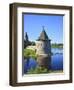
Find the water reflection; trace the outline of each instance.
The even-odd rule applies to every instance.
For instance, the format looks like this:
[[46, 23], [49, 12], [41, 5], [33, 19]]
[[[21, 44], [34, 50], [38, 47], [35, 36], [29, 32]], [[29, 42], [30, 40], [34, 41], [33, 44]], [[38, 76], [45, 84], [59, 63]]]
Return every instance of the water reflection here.
[[37, 57], [37, 62], [40, 67], [43, 67], [49, 70], [50, 68], [51, 70], [51, 56], [43, 56], [41, 55]]
[[52, 49], [53, 55], [52, 55], [48, 57], [40, 56], [36, 58], [38, 59], [29, 58], [25, 59], [24, 62], [24, 73], [28, 73], [26, 72], [32, 68], [35, 68], [39, 66], [47, 68], [48, 70], [52, 69], [50, 70], [63, 70], [63, 49]]

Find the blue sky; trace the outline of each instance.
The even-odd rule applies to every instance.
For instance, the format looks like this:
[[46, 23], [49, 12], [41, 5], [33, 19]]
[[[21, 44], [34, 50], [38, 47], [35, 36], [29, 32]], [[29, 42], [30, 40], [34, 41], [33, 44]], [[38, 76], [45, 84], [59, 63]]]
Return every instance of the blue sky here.
[[46, 32], [49, 38], [50, 40], [51, 38], [51, 43], [63, 43], [63, 16], [57, 15], [43, 15], [29, 14], [24, 14], [24, 32], [27, 32], [29, 39], [29, 40], [33, 41], [37, 40], [40, 35], [41, 31], [42, 33], [43, 28], [42, 27], [44, 26]]

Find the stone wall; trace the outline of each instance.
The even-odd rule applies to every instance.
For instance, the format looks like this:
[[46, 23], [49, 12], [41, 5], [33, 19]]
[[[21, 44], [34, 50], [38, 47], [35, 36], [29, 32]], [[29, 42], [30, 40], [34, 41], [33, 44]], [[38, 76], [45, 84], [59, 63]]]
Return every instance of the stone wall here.
[[50, 54], [51, 52], [51, 48], [50, 41], [37, 41], [36, 44], [36, 54], [40, 55], [45, 54]]

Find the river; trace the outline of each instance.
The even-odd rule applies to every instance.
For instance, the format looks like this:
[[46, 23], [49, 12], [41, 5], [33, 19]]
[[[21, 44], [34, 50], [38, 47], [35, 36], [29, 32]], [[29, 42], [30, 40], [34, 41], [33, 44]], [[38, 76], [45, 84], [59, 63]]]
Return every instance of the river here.
[[[51, 51], [53, 54], [52, 56], [51, 54], [51, 70], [63, 70], [63, 49], [56, 48], [52, 48]], [[37, 61], [32, 58], [28, 59], [30, 60], [24, 60], [24, 73], [27, 73], [28, 70], [32, 68], [36, 68], [38, 66]]]

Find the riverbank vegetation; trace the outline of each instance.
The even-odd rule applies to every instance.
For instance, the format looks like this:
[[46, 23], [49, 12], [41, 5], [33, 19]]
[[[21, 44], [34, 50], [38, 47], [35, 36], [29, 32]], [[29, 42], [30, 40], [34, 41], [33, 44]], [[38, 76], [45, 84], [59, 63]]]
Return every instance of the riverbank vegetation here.
[[32, 68], [26, 72], [28, 73], [26, 74], [37, 74], [50, 73], [63, 73], [63, 70], [47, 70], [47, 68], [41, 67], [35, 67], [37, 68]]
[[24, 49], [24, 58], [31, 58], [36, 59], [37, 57], [36, 52], [34, 50], [28, 49]]
[[35, 67], [37, 68], [32, 68], [26, 73], [29, 74], [37, 74], [44, 73], [48, 73], [48, 70], [46, 68], [40, 67]]
[[[32, 58], [36, 60], [37, 59], [37, 55], [35, 50], [25, 48], [24, 51], [24, 58]], [[53, 44], [52, 43], [51, 48], [54, 48], [63, 49], [63, 44]], [[50, 54], [53, 55], [53, 53]]]
[[52, 49], [53, 48], [57, 48], [62, 49], [63, 48], [63, 44], [60, 43], [60, 44], [53, 43], [55, 44], [51, 44]]

